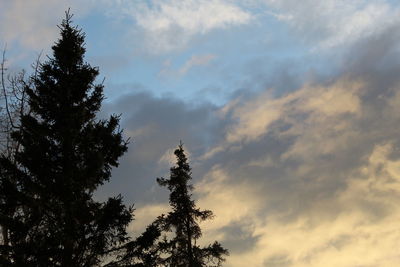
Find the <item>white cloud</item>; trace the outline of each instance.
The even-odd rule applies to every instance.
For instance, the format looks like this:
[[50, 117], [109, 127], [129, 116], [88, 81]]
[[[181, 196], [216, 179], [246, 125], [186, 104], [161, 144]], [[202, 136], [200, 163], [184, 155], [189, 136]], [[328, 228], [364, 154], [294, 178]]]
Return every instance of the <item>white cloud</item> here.
[[363, 0], [331, 0], [319, 1], [307, 0], [303, 1], [289, 0], [283, 0], [279, 1], [273, 0], [263, 0], [273, 11], [267, 11], [279, 20], [286, 22], [292, 27], [304, 38], [311, 43], [316, 43], [313, 48], [321, 48], [326, 49], [342, 45], [347, 45], [361, 38], [370, 36], [380, 31], [389, 25], [399, 21], [398, 17], [400, 12], [398, 5], [391, 4], [387, 1], [383, 0], [373, 0], [369, 1]]
[[32, 1], [15, 0], [11, 1], [1, 1], [0, 6], [0, 17], [1, 15], [0, 31], [1, 41], [9, 43], [9, 49], [12, 49], [11, 45], [15, 42], [22, 46], [23, 48], [31, 50], [40, 50], [48, 48], [57, 38], [59, 30], [57, 26], [65, 16], [65, 11], [71, 8], [71, 12], [76, 17], [82, 16], [87, 13], [90, 9], [94, 7], [94, 1], [64, 0], [60, 1], [48, 0], [38, 0]]
[[[227, 133], [226, 138], [227, 143], [232, 143], [244, 141], [253, 141], [263, 136], [269, 132], [269, 126], [279, 119], [283, 119], [289, 122], [293, 121], [292, 115], [304, 113], [312, 113], [308, 120], [312, 125], [312, 120], [328, 120], [346, 113], [355, 114], [359, 111], [360, 105], [357, 93], [363, 85], [361, 82], [341, 80], [329, 86], [311, 86], [307, 85], [300, 89], [281, 98], [274, 98], [270, 91], [266, 91], [259, 95], [252, 101], [241, 104], [236, 100], [226, 105], [232, 110], [233, 118], [238, 122], [231, 125]], [[222, 107], [222, 114], [226, 114], [226, 107]], [[340, 127], [340, 123], [336, 127]]]
[[183, 76], [187, 73], [193, 68], [199, 66], [205, 66], [209, 64], [210, 62], [216, 58], [216, 55], [212, 54], [204, 54], [200, 55], [193, 55], [178, 69], [177, 70], [173, 69], [171, 65], [172, 65], [170, 60], [168, 60], [164, 61], [162, 70], [160, 71], [159, 75], [163, 76], [164, 77], [174, 77], [179, 76], [177, 77]]
[[137, 24], [142, 30], [147, 41], [148, 48], [153, 52], [166, 52], [184, 47], [195, 35], [202, 35], [216, 29], [225, 29], [234, 26], [246, 24], [252, 19], [252, 15], [229, 1], [223, 0], [211, 0], [207, 1], [193, 0], [179, 1], [181, 0], [154, 0], [147, 4], [131, 4], [129, 9], [125, 6], [125, 13], [134, 18]]

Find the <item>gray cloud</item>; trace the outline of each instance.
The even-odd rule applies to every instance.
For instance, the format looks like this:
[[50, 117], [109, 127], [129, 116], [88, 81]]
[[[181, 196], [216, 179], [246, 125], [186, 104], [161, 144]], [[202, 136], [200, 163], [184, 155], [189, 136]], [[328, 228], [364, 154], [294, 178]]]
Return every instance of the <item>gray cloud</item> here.
[[[327, 0], [315, 6], [315, 1], [284, 1], [263, 1], [278, 11], [275, 16], [289, 25], [309, 43], [315, 43], [317, 48], [340, 48], [327, 53], [318, 49], [304, 58], [275, 62], [268, 58], [258, 58], [235, 70], [242, 71], [240, 81], [227, 103], [221, 107], [209, 103], [195, 104], [172, 97], [159, 97], [143, 92], [130, 93], [108, 102], [104, 107], [101, 118], [110, 113], [122, 113], [121, 124], [126, 136], [132, 138], [128, 153], [122, 158], [120, 167], [114, 170], [111, 182], [103, 186], [97, 194], [99, 198], [122, 193], [127, 203], [137, 203], [137, 230], [144, 226], [167, 207], [167, 192], [157, 186], [154, 178], [167, 175], [173, 160], [172, 151], [181, 139], [189, 152], [199, 207], [214, 210], [216, 218], [211, 222], [203, 224], [205, 242], [218, 239], [232, 251], [227, 266], [392, 266], [398, 262], [399, 255], [396, 249], [400, 239], [398, 230], [400, 191], [400, 60], [398, 8], [392, 8], [387, 1], [339, 1]], [[242, 13], [228, 12], [225, 17], [210, 22], [208, 10], [201, 10], [198, 20], [191, 26], [186, 20], [194, 7], [200, 6], [200, 1], [191, 1], [179, 8], [178, 1], [158, 2], [159, 9], [149, 8], [137, 18], [134, 36], [145, 36], [145, 42], [160, 37], [162, 47], [151, 47], [157, 51], [178, 50], [205, 33], [235, 25], [248, 25], [253, 15], [238, 6], [236, 1], [212, 1], [218, 12], [242, 10]], [[43, 13], [42, 7], [51, 2], [42, 0], [38, 4], [19, 1], [4, 4], [6, 12], [0, 30], [4, 38], [19, 42], [22, 47], [43, 48], [57, 34], [55, 26], [66, 5], [77, 1], [63, 1], [49, 17], [37, 16]], [[336, 66], [320, 70], [305, 69], [307, 60], [325, 56], [332, 62], [323, 63]], [[235, 84], [238, 74], [222, 66], [220, 72]], [[129, 62], [116, 58], [108, 70], [121, 68]], [[112, 89], [144, 91], [143, 86], [131, 85], [117, 88]], [[93, 5], [94, 1], [88, 1], [80, 14], [84, 15]], [[158, 24], [151, 18], [162, 14], [167, 20]], [[109, 61], [108, 56], [96, 57], [97, 62]], [[114, 16], [118, 7], [109, 14]], [[171, 7], [168, 11], [161, 6]]]
[[234, 223], [222, 228], [220, 232], [223, 232], [226, 237], [224, 241], [224, 246], [229, 247], [230, 253], [237, 254], [245, 253], [253, 248], [253, 247], [257, 242], [259, 236], [253, 236], [252, 229], [250, 228], [242, 222], [243, 223]]
[[[276, 79], [273, 89], [237, 92], [223, 108], [208, 104], [196, 105], [169, 97], [155, 97], [146, 93], [137, 93], [125, 96], [106, 106], [104, 113], [122, 113], [122, 125], [127, 136], [132, 136], [133, 140], [128, 153], [122, 160], [121, 167], [114, 171], [113, 181], [104, 187], [100, 194], [112, 191], [124, 193], [128, 202], [138, 202], [137, 221], [150, 221], [166, 206], [167, 194], [156, 186], [155, 177], [168, 174], [172, 150], [181, 139], [185, 142], [191, 159], [196, 186], [196, 194], [200, 207], [213, 210], [216, 215], [214, 221], [204, 224], [206, 242], [215, 238], [222, 241], [232, 251], [226, 266], [243, 266], [244, 262], [252, 266], [311, 266], [376, 265], [389, 266], [398, 255], [394, 248], [400, 237], [396, 231], [400, 212], [397, 204], [400, 199], [400, 112], [400, 76], [396, 75], [400, 70], [397, 41], [399, 32], [396, 28], [389, 27], [377, 35], [359, 40], [342, 58], [341, 70], [329, 76], [322, 75], [282, 94], [274, 94], [273, 90], [287, 86], [284, 79]], [[363, 257], [371, 249], [377, 253]]]
[[288, 259], [288, 255], [282, 254], [278, 254], [270, 257], [264, 262], [263, 266], [268, 267], [281, 267], [292, 266], [292, 264], [289, 258]]
[[157, 188], [155, 181], [156, 177], [167, 175], [170, 167], [168, 163], [161, 160], [165, 153], [176, 147], [180, 140], [187, 144], [189, 151], [194, 158], [204, 153], [205, 149], [216, 142], [220, 125], [214, 114], [216, 107], [209, 104], [194, 106], [174, 98], [160, 98], [144, 92], [124, 96], [105, 107], [102, 114], [113, 113], [122, 114], [121, 126], [124, 130], [125, 135], [131, 139], [128, 153], [121, 160], [121, 166], [114, 171], [112, 183], [106, 185], [103, 191], [111, 190], [123, 193], [128, 201], [140, 202], [159, 198], [148, 191]]

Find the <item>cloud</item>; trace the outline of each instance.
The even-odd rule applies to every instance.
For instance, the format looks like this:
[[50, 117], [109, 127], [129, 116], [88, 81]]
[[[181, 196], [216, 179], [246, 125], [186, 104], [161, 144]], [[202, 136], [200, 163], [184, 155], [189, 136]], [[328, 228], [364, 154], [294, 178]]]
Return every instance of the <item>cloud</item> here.
[[203, 1], [195, 0], [180, 1], [176, 0], [160, 1], [162, 0], [153, 0], [146, 4], [129, 4], [124, 2], [123, 8], [125, 9], [125, 14], [132, 17], [136, 22], [137, 26], [141, 29], [145, 37], [148, 49], [154, 53], [166, 52], [182, 48], [186, 46], [195, 35], [203, 35], [217, 29], [226, 29], [232, 27], [249, 23], [252, 18], [251, 14], [230, 1], [220, 0]]
[[216, 108], [210, 104], [193, 105], [171, 97], [157, 97], [144, 91], [123, 96], [103, 107], [102, 114], [114, 113], [123, 114], [121, 123], [125, 136], [131, 138], [128, 154], [121, 158], [121, 166], [113, 171], [113, 179], [98, 195], [102, 195], [104, 191], [123, 194], [127, 200], [143, 203], [160, 201], [161, 198], [166, 197], [167, 192], [159, 188], [155, 181], [157, 177], [168, 175], [170, 164], [173, 158], [171, 154], [180, 141], [188, 145], [187, 151], [195, 157], [204, 152], [208, 145], [214, 143], [219, 134], [219, 122], [213, 115]]
[[[233, 253], [228, 259], [227, 266], [318, 266], [394, 266], [399, 260], [400, 256], [395, 248], [400, 240], [398, 231], [400, 187], [400, 172], [399, 105], [400, 79], [395, 73], [399, 72], [398, 50], [396, 42], [398, 31], [389, 26], [383, 33], [359, 42], [350, 50], [348, 59], [343, 62], [341, 74], [324, 81], [306, 83], [296, 91], [275, 97], [272, 90], [266, 90], [251, 98], [237, 98], [223, 108], [220, 115], [229, 122], [225, 127], [224, 139], [209, 151], [217, 150], [202, 159], [224, 173], [224, 179], [210, 181], [210, 187], [218, 189], [218, 193], [199, 194], [199, 203], [208, 203], [210, 209], [220, 210], [220, 203], [230, 203], [238, 207], [233, 216], [220, 211], [226, 219], [218, 222], [219, 229], [209, 229], [208, 234], [224, 233], [224, 227], [234, 227], [233, 236], [219, 236], [226, 239], [228, 247], [234, 242], [244, 242], [239, 234], [244, 231], [248, 241], [246, 249]], [[212, 196], [238, 188], [234, 195], [227, 193], [223, 202]], [[240, 187], [245, 182], [251, 186], [252, 192], [246, 186]], [[201, 182], [199, 188], [205, 187]]]
[[[127, 203], [136, 202], [136, 219], [129, 230], [135, 234], [139, 232], [157, 216], [168, 209], [168, 192], [156, 184], [155, 177], [166, 176], [173, 161], [172, 151], [181, 139], [185, 143], [193, 170], [194, 195], [200, 208], [213, 210], [216, 218], [201, 225], [204, 230], [203, 244], [217, 239], [232, 252], [225, 266], [396, 266], [400, 259], [397, 247], [399, 243], [400, 195], [400, 59], [398, 20], [398, 7], [388, 1], [339, 0], [315, 1], [294, 1], [250, 0], [258, 9], [261, 3], [267, 3], [268, 11], [288, 25], [307, 42], [319, 49], [347, 47], [344, 52], [340, 49], [331, 50], [340, 58], [337, 72], [316, 78], [291, 80], [284, 75], [272, 82], [273, 88], [238, 92], [222, 107], [202, 102], [200, 106], [169, 96], [160, 97], [137, 91], [107, 102], [102, 113], [123, 113], [121, 122], [125, 136], [132, 138], [128, 153], [121, 159], [121, 166], [113, 171], [113, 179], [96, 194], [98, 198], [122, 193]], [[161, 1], [155, 0], [146, 5], [125, 1], [109, 12], [123, 12], [135, 20], [135, 28], [154, 52], [172, 52], [188, 46], [196, 38], [218, 30], [226, 30], [251, 23], [254, 19], [254, 13], [244, 9], [235, 0], [187, 1]], [[1, 37], [30, 49], [44, 48], [55, 39], [60, 16], [69, 4], [76, 5], [76, 1], [27, 1], [1, 2], [2, 23], [0, 29]], [[212, 54], [193, 54], [186, 62], [172, 71], [180, 75], [188, 74], [193, 68], [210, 64], [216, 57]], [[249, 87], [264, 84], [272, 75], [261, 71], [247, 83]], [[82, 15], [93, 7], [85, 1]], [[49, 16], [42, 16], [45, 4], [47, 10], [53, 10]], [[171, 64], [167, 62], [166, 69], [171, 71]]]
[[241, 266], [245, 261], [254, 266], [275, 266], [273, 263], [291, 266], [394, 266], [400, 257], [396, 249], [396, 245], [400, 238], [398, 230], [398, 221], [400, 217], [400, 211], [397, 204], [399, 200], [399, 159], [391, 160], [389, 155], [393, 152], [393, 146], [389, 144], [375, 145], [367, 161], [348, 176], [347, 187], [328, 200], [321, 199], [311, 205], [315, 206], [295, 220], [288, 222], [282, 221], [278, 215], [268, 216], [254, 220], [256, 224], [253, 235], [257, 234], [259, 238], [251, 251], [235, 255], [229, 259], [229, 266]]
[[168, 197], [166, 190], [159, 190], [155, 183], [155, 177], [168, 175], [168, 165], [171, 161], [170, 152], [182, 138], [190, 152], [195, 188], [194, 196], [200, 208], [215, 211], [215, 220], [202, 223], [204, 243], [217, 239], [232, 252], [225, 267], [251, 266], [395, 266], [399, 261], [400, 255], [396, 249], [400, 239], [398, 228], [400, 191], [400, 76], [400, 51], [397, 44], [399, 30], [391, 26], [372, 36], [358, 39], [345, 55], [340, 70], [334, 75], [307, 81], [295, 90], [281, 94], [275, 94], [280, 85], [251, 94], [237, 94], [223, 107], [207, 104], [197, 106], [169, 97], [160, 98], [144, 93], [131, 94], [110, 105], [107, 109], [124, 113], [123, 128], [134, 138], [129, 154], [124, 157], [121, 167], [114, 172], [115, 187], [122, 186], [115, 192], [123, 192], [129, 200], [142, 200], [137, 203], [138, 226], [135, 231], [144, 226], [139, 220], [149, 221], [165, 208]]
[[2, 1], [0, 4], [0, 15], [2, 19], [0, 26], [0, 32], [1, 40], [11, 45], [15, 43], [21, 45], [24, 49], [33, 50], [41, 50], [47, 47], [57, 39], [59, 29], [56, 27], [64, 16], [64, 12], [70, 8], [72, 13], [77, 17], [82, 16], [94, 7], [94, 2], [90, 0], [88, 1], [66, 0], [58, 1], [44, 0], [32, 1], [17, 0], [13, 1]]
[[190, 69], [196, 66], [206, 65], [217, 56], [213, 55], [214, 54], [206, 54], [204, 55], [194, 55], [178, 70], [179, 74], [183, 75], [187, 73]]
[[[149, 166], [141, 175], [165, 171], [166, 176], [171, 162], [170, 153], [175, 145], [174, 136], [182, 134], [190, 141], [185, 141], [191, 153], [191, 163], [194, 171], [195, 195], [199, 207], [213, 210], [216, 216], [214, 220], [202, 223], [204, 234], [201, 244], [218, 240], [231, 250], [226, 266], [232, 267], [241, 266], [245, 263], [254, 266], [393, 266], [400, 258], [395, 246], [400, 240], [398, 230], [400, 190], [400, 141], [398, 134], [400, 82], [396, 87], [376, 88], [365, 75], [340, 76], [327, 83], [307, 84], [295, 92], [279, 97], [272, 97], [267, 91], [253, 98], [233, 100], [219, 113], [209, 106], [191, 108], [182, 102], [167, 98], [156, 98], [144, 93], [122, 98], [116, 105], [127, 113], [126, 107], [136, 107], [124, 122], [124, 127], [136, 137], [137, 146], [133, 147], [126, 162], [130, 168], [121, 170], [135, 176], [130, 186], [141, 188], [139, 166]], [[158, 196], [149, 203], [138, 203], [135, 221], [131, 227], [132, 233], [138, 233], [158, 215], [168, 209], [166, 192], [160, 195], [156, 189], [151, 194]], [[214, 138], [209, 149], [222, 145], [223, 149], [208, 158], [201, 157], [208, 152], [204, 148], [205, 140], [193, 135], [200, 130]], [[265, 126], [256, 131], [251, 127], [246, 127], [251, 116], [244, 116], [245, 120], [235, 119], [240, 113], [251, 114]], [[268, 111], [271, 105], [280, 112], [267, 125], [259, 112]], [[233, 129], [242, 129], [236, 138], [229, 137]], [[371, 91], [380, 91], [380, 97], [370, 98]], [[148, 187], [155, 183], [153, 177], [146, 177]], [[127, 176], [122, 184], [125, 188], [130, 184]]]
[[160, 71], [159, 75], [166, 77], [177, 76], [183, 76], [189, 72], [192, 68], [199, 66], [205, 66], [209, 64], [210, 62], [216, 58], [216, 55], [212, 54], [204, 54], [200, 55], [193, 55], [177, 70], [172, 69], [171, 65], [171, 61], [169, 60], [164, 61], [163, 65], [163, 69]]
[[[234, 107], [231, 114], [240, 114], [244, 107], [248, 108], [245, 121], [237, 120], [233, 127], [227, 127], [228, 131], [240, 133], [233, 139], [227, 134], [222, 150], [207, 159], [214, 164], [215, 179], [204, 178], [197, 186], [201, 205], [216, 211], [217, 216], [214, 226], [205, 225], [206, 235], [217, 236], [227, 241], [227, 245], [242, 241], [240, 236], [224, 236], [224, 227], [233, 227], [239, 232], [244, 230], [251, 241], [247, 248], [233, 254], [228, 259], [227, 266], [241, 266], [245, 263], [254, 266], [391, 266], [398, 262], [400, 256], [395, 248], [400, 239], [397, 228], [400, 215], [400, 209], [397, 204], [400, 197], [400, 161], [397, 108], [392, 104], [397, 97], [366, 98], [371, 86], [359, 77], [341, 78], [332, 83], [324, 85], [307, 85], [295, 92], [279, 98], [257, 97]], [[279, 111], [273, 120], [269, 119], [267, 125], [259, 112], [270, 111], [270, 105]], [[392, 88], [373, 88], [384, 95], [386, 90], [399, 93], [400, 86]], [[247, 119], [259, 120], [262, 127], [255, 129], [249, 126]]]
[[363, 0], [331, 0], [321, 1], [317, 3], [311, 0], [307, 0], [300, 3], [298, 1], [290, 0], [277, 1], [273, 0], [264, 0], [268, 7], [268, 12], [274, 16], [279, 20], [284, 22], [291, 26], [298, 34], [308, 42], [313, 43], [317, 42], [314, 48], [320, 48], [327, 49], [343, 45], [349, 45], [361, 38], [365, 38], [373, 35], [383, 30], [390, 24], [398, 23], [399, 6], [388, 1], [376, 0], [369, 1]]
[[162, 214], [166, 214], [169, 210], [169, 208], [167, 204], [153, 204], [151, 205], [142, 206], [138, 209], [135, 209], [134, 214], [134, 219], [133, 223], [130, 224], [128, 228], [128, 232], [133, 236], [138, 236], [143, 232], [145, 228], [153, 222], [156, 218]]
[[199, 201], [199, 206], [204, 207], [213, 207], [213, 212], [218, 215], [213, 221], [209, 221], [204, 224], [207, 230], [217, 230], [232, 223], [244, 221], [247, 216], [254, 213], [262, 207], [262, 201], [256, 197], [258, 192], [257, 188], [252, 185], [250, 181], [242, 181], [237, 184], [230, 184], [230, 177], [223, 169], [216, 165], [204, 177], [196, 186], [196, 193], [206, 197], [201, 197]]

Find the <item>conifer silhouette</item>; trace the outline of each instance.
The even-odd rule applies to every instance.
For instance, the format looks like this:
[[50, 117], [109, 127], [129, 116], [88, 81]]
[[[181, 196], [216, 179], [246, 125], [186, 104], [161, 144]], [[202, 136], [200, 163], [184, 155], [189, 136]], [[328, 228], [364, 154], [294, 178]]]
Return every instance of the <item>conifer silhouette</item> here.
[[229, 252], [225, 249], [216, 241], [212, 244], [205, 247], [201, 247], [195, 243], [202, 236], [202, 232], [198, 222], [213, 218], [213, 213], [209, 210], [201, 210], [197, 208], [195, 202], [192, 198], [193, 185], [190, 183], [192, 173], [181, 142], [177, 149], [174, 152], [177, 159], [176, 165], [170, 169], [170, 179], [158, 178], [157, 181], [160, 185], [168, 188], [170, 192], [169, 201], [172, 211], [165, 215], [159, 217], [157, 223], [163, 231], [174, 232], [174, 236], [171, 240], [164, 239], [159, 245], [163, 253], [167, 255], [163, 260], [165, 266], [185, 267], [220, 266], [224, 260], [224, 256]]
[[[45, 63], [41, 64], [37, 77], [33, 79], [34, 87], [26, 89], [29, 99], [30, 113], [21, 117], [19, 131], [14, 132], [12, 136], [21, 145], [13, 161], [3, 155], [0, 159], [0, 195], [9, 201], [0, 203], [0, 225], [7, 226], [6, 241], [0, 247], [0, 266], [97, 266], [127, 241], [126, 227], [132, 219], [132, 209], [125, 207], [120, 196], [110, 198], [104, 203], [95, 201], [92, 196], [96, 188], [110, 179], [112, 167], [118, 166], [118, 159], [127, 149], [127, 142], [123, 139], [118, 116], [112, 116], [107, 120], [96, 120], [96, 114], [100, 108], [103, 97], [103, 85], [95, 82], [99, 71], [84, 61], [85, 48], [84, 43], [85, 35], [76, 27], [72, 26], [71, 15], [67, 11], [66, 16], [59, 27], [61, 36], [52, 48], [53, 54]], [[14, 209], [14, 213], [7, 210]]]

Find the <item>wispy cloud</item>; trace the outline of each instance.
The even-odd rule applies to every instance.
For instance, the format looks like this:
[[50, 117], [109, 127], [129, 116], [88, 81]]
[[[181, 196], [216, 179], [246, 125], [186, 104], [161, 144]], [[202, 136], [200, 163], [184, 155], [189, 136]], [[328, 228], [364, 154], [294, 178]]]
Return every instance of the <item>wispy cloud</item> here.
[[207, 54], [205, 55], [194, 55], [178, 70], [179, 74], [183, 75], [187, 73], [190, 69], [196, 66], [206, 65], [217, 56], [213, 55], [214, 54]]
[[209, 64], [210, 62], [216, 58], [216, 55], [212, 54], [203, 54], [201, 55], [193, 55], [178, 69], [173, 69], [171, 65], [171, 60], [168, 60], [164, 61], [163, 67], [160, 72], [159, 75], [166, 77], [178, 77], [183, 76], [188, 73], [191, 69], [197, 66], [205, 66]]
[[70, 0], [53, 1], [49, 0], [26, 1], [22, 0], [17, 0], [13, 1], [1, 1], [0, 6], [0, 16], [2, 17], [0, 25], [0, 40], [11, 45], [16, 44], [21, 45], [24, 49], [33, 50], [41, 50], [46, 48], [57, 39], [58, 31], [57, 25], [60, 23], [61, 18], [64, 18], [64, 12], [70, 8], [72, 13], [76, 16], [82, 16], [95, 7], [94, 1], [90, 0], [86, 1]]
[[388, 24], [398, 23], [400, 10], [399, 6], [384, 0], [374, 0], [370, 1], [362, 0], [329, 0], [316, 2], [311, 0], [302, 1], [288, 0], [279, 1], [269, 0], [262, 0], [267, 6], [272, 15], [281, 21], [285, 22], [298, 32], [300, 37], [313, 44], [316, 49], [320, 48], [327, 49], [343, 45], [348, 45], [359, 39], [370, 36], [379, 32], [388, 26]]
[[173, 0], [164, 1], [158, 0], [153, 0], [148, 4], [134, 4], [125, 12], [133, 17], [138, 25], [141, 29], [147, 41], [148, 48], [153, 52], [166, 52], [184, 47], [189, 43], [194, 36], [199, 35], [203, 35], [211, 31], [218, 29], [224, 29], [239, 25], [247, 24], [252, 19], [252, 15], [230, 1], [220, 0], [203, 1], [195, 0], [189, 0], [185, 1]]

